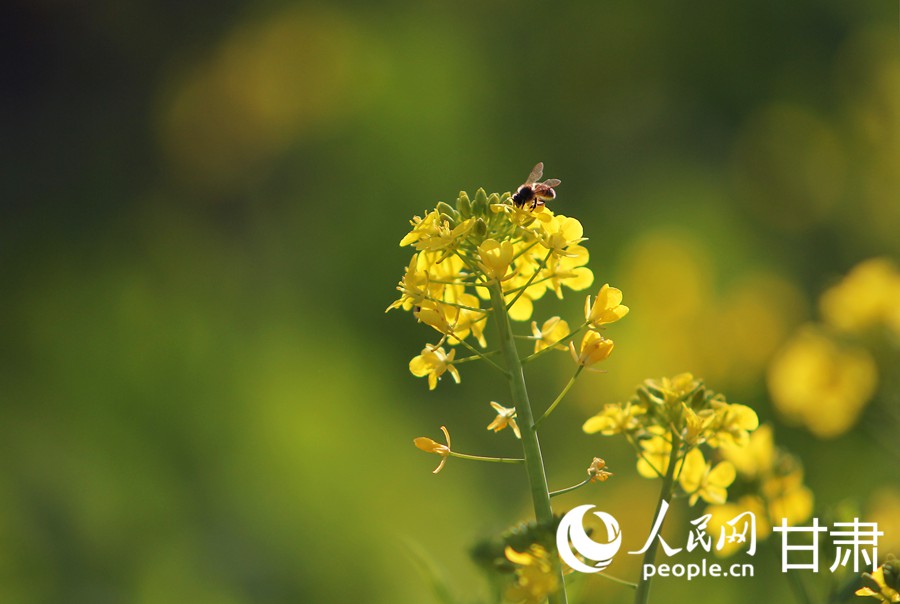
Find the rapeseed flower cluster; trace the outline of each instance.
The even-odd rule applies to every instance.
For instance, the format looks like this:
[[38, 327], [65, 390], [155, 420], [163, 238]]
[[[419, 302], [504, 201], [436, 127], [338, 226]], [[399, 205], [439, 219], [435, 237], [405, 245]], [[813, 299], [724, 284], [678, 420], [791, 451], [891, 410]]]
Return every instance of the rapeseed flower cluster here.
[[[788, 526], [795, 526], [807, 520], [812, 515], [814, 504], [813, 492], [804, 484], [804, 469], [798, 459], [776, 446], [771, 425], [764, 424], [751, 434], [747, 445], [742, 447], [722, 447], [719, 452], [723, 459], [735, 468], [737, 477], [735, 487], [743, 494], [735, 500], [708, 506], [706, 512], [711, 515], [709, 522], [710, 531], [715, 535], [731, 519], [747, 511], [753, 512], [756, 520], [756, 538], [764, 541], [771, 533], [773, 526], [779, 526], [784, 518]], [[737, 542], [727, 542], [717, 554], [725, 557], [736, 552], [742, 545]]]
[[[578, 292], [591, 286], [595, 276], [586, 265], [590, 254], [583, 244], [583, 227], [577, 219], [555, 214], [543, 205], [533, 209], [516, 207], [511, 202], [509, 193], [488, 195], [480, 188], [472, 200], [462, 191], [454, 207], [442, 201], [422, 217], [416, 216], [410, 221], [411, 229], [400, 241], [400, 245], [413, 247], [415, 251], [397, 288], [401, 296], [387, 308], [411, 311], [419, 321], [440, 333], [439, 342], [426, 344], [421, 353], [410, 361], [409, 369], [415, 376], [427, 378], [430, 389], [434, 389], [443, 375], [449, 375], [457, 382], [461, 381], [457, 363], [483, 356], [475, 346], [486, 349], [485, 326], [491, 313], [490, 286], [500, 285], [510, 320], [525, 321], [532, 319], [534, 302], [550, 292], [562, 299], [564, 287]], [[583, 328], [588, 328], [579, 348], [571, 347], [578, 365], [589, 366], [608, 358], [613, 348], [613, 341], [602, 336], [598, 329], [623, 317], [629, 309], [621, 304], [622, 292], [605, 284], [594, 301], [587, 297]], [[562, 349], [576, 335], [560, 317], [552, 317], [541, 323], [531, 322], [536, 353], [546, 349]], [[457, 358], [455, 347], [460, 345], [473, 353], [471, 357]]]
[[728, 487], [736, 478], [736, 470], [731, 462], [724, 460], [713, 463], [713, 452], [726, 447], [739, 448], [750, 443], [750, 434], [759, 424], [757, 414], [748, 406], [726, 402], [723, 396], [712, 391], [688, 372], [671, 378], [645, 381], [638, 389], [634, 397], [625, 403], [607, 404], [602, 411], [586, 421], [583, 427], [585, 432], [607, 435], [622, 434], [636, 448], [638, 473], [647, 478], [664, 477], [674, 462], [671, 475], [690, 498], [691, 506], [701, 499], [709, 503], [720, 504], [726, 501]]

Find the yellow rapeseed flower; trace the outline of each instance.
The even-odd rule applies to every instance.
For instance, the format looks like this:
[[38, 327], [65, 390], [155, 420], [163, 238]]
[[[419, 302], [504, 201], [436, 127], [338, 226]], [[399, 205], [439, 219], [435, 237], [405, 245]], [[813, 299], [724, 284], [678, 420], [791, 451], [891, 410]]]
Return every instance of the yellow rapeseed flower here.
[[557, 343], [570, 334], [569, 324], [558, 316], [554, 316], [543, 323], [542, 327], [539, 330], [536, 322], [532, 321], [532, 332], [535, 343], [535, 347], [534, 352], [536, 353], [551, 346], [558, 349], [565, 350], [565, 346]]
[[[640, 475], [646, 478], [656, 478], [665, 475], [670, 461], [672, 446], [664, 435], [666, 432], [663, 428], [652, 425], [648, 431], [654, 435], [639, 442], [642, 452], [637, 461], [637, 470]], [[683, 465], [683, 459], [677, 463]], [[676, 467], [676, 475], [680, 468]]]
[[435, 474], [441, 471], [451, 453], [450, 445], [451, 443], [449, 433], [445, 426], [441, 426], [440, 428], [444, 435], [447, 442], [446, 446], [426, 437], [418, 437], [413, 440], [416, 447], [423, 451], [440, 455], [442, 458], [438, 466], [432, 473]]
[[514, 248], [512, 243], [508, 241], [503, 241], [499, 242], [493, 239], [487, 239], [479, 245], [478, 250], [480, 261], [480, 266], [487, 276], [498, 281], [503, 280], [508, 271], [514, 255]]
[[646, 414], [646, 408], [628, 402], [624, 405], [610, 404], [605, 405], [603, 411], [588, 419], [583, 426], [584, 432], [590, 434], [599, 432], [604, 435], [612, 435], [634, 431], [640, 426], [640, 416]]
[[448, 354], [442, 347], [438, 347], [428, 344], [421, 353], [412, 359], [409, 364], [410, 372], [417, 377], [428, 377], [429, 389], [433, 390], [440, 378], [445, 372], [449, 372], [456, 384], [460, 382], [460, 376], [458, 371], [452, 363], [455, 356], [456, 350], [452, 348]]
[[581, 224], [577, 219], [560, 215], [555, 215], [548, 221], [543, 224], [543, 230], [540, 234], [541, 244], [547, 249], [551, 250], [557, 254], [564, 255], [568, 253], [568, 249], [579, 244], [583, 239], [583, 228]]
[[732, 444], [740, 447], [746, 445], [749, 441], [750, 433], [757, 429], [759, 425], [759, 420], [755, 411], [750, 407], [735, 403], [731, 404], [719, 401], [712, 401], [711, 406], [714, 414], [711, 420], [711, 425], [714, 429], [714, 433], [708, 439], [709, 444], [714, 447]]
[[735, 480], [736, 474], [734, 466], [729, 461], [723, 461], [713, 466], [705, 460], [704, 455], [697, 447], [687, 452], [679, 477], [679, 482], [684, 490], [690, 494], [689, 504], [693, 506], [700, 497], [708, 503], [717, 504], [724, 504], [727, 498], [727, 488]]
[[781, 524], [781, 519], [785, 519], [788, 526], [794, 526], [808, 519], [812, 514], [814, 506], [814, 497], [812, 491], [803, 484], [803, 473], [800, 467], [785, 475], [773, 476], [766, 478], [761, 487], [761, 492], [767, 504], [769, 519], [776, 525]]
[[614, 341], [605, 338], [598, 332], [590, 330], [584, 334], [581, 344], [579, 353], [575, 351], [574, 344], [570, 343], [570, 350], [575, 361], [580, 365], [587, 367], [603, 361], [609, 358], [614, 347]]
[[726, 446], [719, 449], [724, 458], [731, 462], [742, 477], [748, 480], [755, 480], [774, 471], [776, 452], [771, 424], [763, 424], [749, 436], [747, 444], [743, 446]]
[[788, 420], [805, 425], [816, 436], [827, 438], [838, 436], [852, 427], [865, 405], [874, 393], [877, 381], [877, 368], [870, 354], [863, 348], [835, 340], [819, 329], [807, 326], [786, 344], [773, 360], [768, 371], [767, 381], [774, 405]]
[[506, 408], [498, 403], [491, 401], [490, 404], [498, 414], [486, 428], [496, 433], [508, 426], [511, 428], [517, 438], [521, 438], [520, 430], [516, 422], [516, 408]]
[[900, 335], [900, 272], [890, 259], [881, 257], [869, 259], [857, 265], [845, 276], [843, 280], [823, 293], [819, 302], [821, 313], [826, 323], [840, 330], [850, 332], [860, 332], [879, 325], [886, 325]]
[[505, 594], [506, 600], [511, 603], [520, 604], [542, 604], [550, 594], [556, 592], [559, 586], [550, 553], [541, 545], [533, 544], [524, 552], [518, 552], [510, 546], [505, 547], [504, 554], [507, 559], [515, 565], [515, 583], [508, 588]]
[[621, 304], [623, 297], [621, 290], [609, 286], [609, 284], [604, 284], [598, 293], [592, 305], [590, 296], [587, 296], [585, 303], [585, 320], [590, 324], [595, 327], [615, 322], [622, 318], [629, 312], [629, 308]]
[[590, 478], [591, 482], [605, 482], [614, 474], [606, 469], [606, 462], [601, 458], [597, 458], [595, 457], [587, 470], [587, 472]]

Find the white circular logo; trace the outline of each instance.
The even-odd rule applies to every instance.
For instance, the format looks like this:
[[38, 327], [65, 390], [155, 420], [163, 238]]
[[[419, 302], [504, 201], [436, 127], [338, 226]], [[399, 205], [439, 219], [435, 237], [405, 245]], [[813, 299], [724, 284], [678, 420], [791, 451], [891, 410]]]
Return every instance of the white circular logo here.
[[[594, 542], [586, 533], [583, 525], [583, 518], [586, 513], [595, 506], [591, 504], [586, 504], [574, 508], [564, 515], [557, 530], [556, 539], [558, 551], [562, 559], [573, 569], [583, 573], [597, 573], [608, 567], [621, 545], [621, 533], [617, 520], [609, 514], [601, 511], [596, 511], [592, 513], [602, 521], [606, 528], [607, 536], [607, 542], [603, 543]], [[587, 560], [596, 562], [594, 566], [589, 566], [580, 561], [573, 552], [572, 548]]]

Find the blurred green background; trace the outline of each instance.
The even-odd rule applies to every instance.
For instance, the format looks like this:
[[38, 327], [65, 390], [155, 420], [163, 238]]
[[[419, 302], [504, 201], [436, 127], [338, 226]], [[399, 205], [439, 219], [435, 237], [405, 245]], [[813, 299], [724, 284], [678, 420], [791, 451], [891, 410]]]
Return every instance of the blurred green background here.
[[[0, 224], [0, 602], [141, 603], [432, 602], [406, 544], [428, 551], [458, 595], [474, 602], [485, 587], [466, 551], [477, 541], [531, 515], [523, 469], [451, 461], [438, 477], [430, 473], [437, 459], [413, 449], [412, 439], [448, 426], [460, 451], [516, 455], [510, 433], [490, 434], [488, 400], [505, 401], [505, 384], [484, 366], [464, 365], [459, 387], [444, 379], [433, 394], [406, 366], [434, 334], [401, 311], [384, 315], [410, 252], [397, 246], [411, 216], [466, 189], [513, 190], [538, 160], [562, 183], [554, 209], [583, 221], [597, 287], [608, 281], [622, 289], [632, 314], [609, 330], [617, 345], [606, 374], [582, 379], [542, 436], [552, 489], [579, 482], [593, 455], [605, 457], [616, 479], [570, 495], [560, 504], [600, 503], [621, 520], [630, 550], [641, 546], [659, 485], [636, 477], [632, 453], [616, 439], [584, 435], [579, 426], [605, 403], [624, 400], [642, 378], [690, 371], [776, 424], [776, 438], [802, 458], [819, 511], [848, 503], [867, 512], [876, 501], [898, 502], [897, 412], [896, 339], [880, 337], [871, 346], [882, 380], [856, 427], [827, 441], [783, 420], [771, 405], [764, 375], [773, 355], [803, 321], [818, 320], [817, 297], [866, 257], [900, 255], [900, 48], [896, 3], [799, 0], [795, 2], [452, 2], [60, 2], [33, 0], [8, 5], [0, 22], [2, 220]], [[715, 600], [743, 603], [790, 592], [773, 558], [761, 558], [756, 580], [658, 581], [653, 594], [664, 601]], [[537, 408], [551, 400], [571, 374], [570, 359], [545, 359], [528, 376]], [[563, 302], [541, 300], [535, 318], [558, 314], [577, 322], [584, 297], [570, 294]], [[627, 602], [626, 588], [588, 578], [584, 602]], [[622, 561], [617, 574], [635, 576], [634, 561]]]

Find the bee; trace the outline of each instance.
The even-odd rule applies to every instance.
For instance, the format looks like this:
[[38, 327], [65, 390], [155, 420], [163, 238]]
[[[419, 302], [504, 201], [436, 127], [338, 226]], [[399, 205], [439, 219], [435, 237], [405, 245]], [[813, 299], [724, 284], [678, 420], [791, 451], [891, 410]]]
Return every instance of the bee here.
[[528, 204], [532, 210], [544, 205], [546, 201], [554, 199], [556, 194], [553, 188], [561, 184], [560, 179], [548, 179], [541, 183], [536, 182], [543, 175], [543, 163], [539, 162], [532, 170], [527, 180], [518, 189], [512, 197], [512, 200], [515, 206], [521, 208]]

